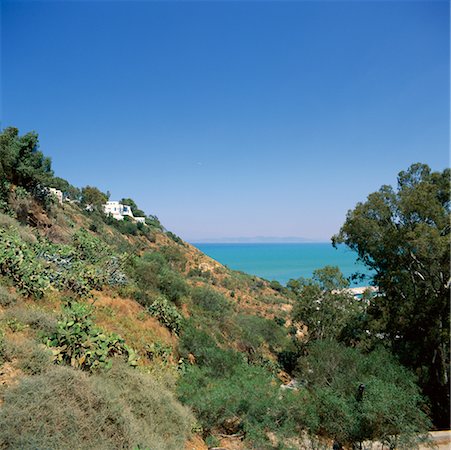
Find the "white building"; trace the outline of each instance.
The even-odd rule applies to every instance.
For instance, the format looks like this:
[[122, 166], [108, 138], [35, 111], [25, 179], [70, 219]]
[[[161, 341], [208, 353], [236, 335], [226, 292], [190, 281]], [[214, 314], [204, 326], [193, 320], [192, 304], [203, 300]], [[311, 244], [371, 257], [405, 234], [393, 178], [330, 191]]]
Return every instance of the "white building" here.
[[105, 214], [110, 215], [117, 220], [123, 220], [125, 215], [133, 218], [133, 215], [130, 206], [121, 204], [117, 201], [109, 201], [103, 205], [104, 210]]
[[145, 223], [145, 217], [134, 217], [130, 206], [124, 205], [117, 201], [109, 201], [103, 205], [104, 210], [105, 214], [110, 215], [117, 220], [123, 220], [125, 216], [129, 217], [140, 223]]
[[56, 197], [59, 203], [59, 204], [63, 204], [63, 195], [62, 191], [55, 188], [50, 188], [49, 187], [48, 192]]

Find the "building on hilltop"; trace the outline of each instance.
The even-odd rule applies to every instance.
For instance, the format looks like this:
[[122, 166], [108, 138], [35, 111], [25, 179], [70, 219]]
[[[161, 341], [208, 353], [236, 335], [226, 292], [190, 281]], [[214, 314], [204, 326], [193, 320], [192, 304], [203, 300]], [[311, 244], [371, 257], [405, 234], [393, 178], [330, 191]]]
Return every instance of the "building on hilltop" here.
[[63, 203], [63, 193], [62, 191], [52, 187], [50, 188], [48, 188], [48, 192], [56, 197], [58, 201], [58, 203], [62, 205]]
[[114, 219], [119, 220], [123, 220], [127, 216], [136, 221], [136, 222], [145, 223], [145, 217], [134, 217], [130, 206], [124, 205], [117, 201], [109, 201], [103, 205], [104, 213], [107, 215], [111, 215]]

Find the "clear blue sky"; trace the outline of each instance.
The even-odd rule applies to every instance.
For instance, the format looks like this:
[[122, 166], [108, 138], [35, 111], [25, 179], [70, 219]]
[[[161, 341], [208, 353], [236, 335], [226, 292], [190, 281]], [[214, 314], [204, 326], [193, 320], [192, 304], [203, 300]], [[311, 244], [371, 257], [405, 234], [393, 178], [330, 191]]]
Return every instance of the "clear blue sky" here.
[[230, 236], [300, 236], [325, 241], [341, 227], [347, 211], [383, 184], [395, 184], [396, 174], [418, 160], [439, 171], [449, 166], [449, 2], [426, 1], [294, 2], [80, 2], [2, 1], [2, 126], [15, 125], [23, 132], [35, 129], [40, 135], [41, 149], [52, 158], [55, 172], [77, 186], [92, 185], [112, 192], [112, 200], [131, 196], [148, 214], [156, 214], [167, 228], [190, 240]]

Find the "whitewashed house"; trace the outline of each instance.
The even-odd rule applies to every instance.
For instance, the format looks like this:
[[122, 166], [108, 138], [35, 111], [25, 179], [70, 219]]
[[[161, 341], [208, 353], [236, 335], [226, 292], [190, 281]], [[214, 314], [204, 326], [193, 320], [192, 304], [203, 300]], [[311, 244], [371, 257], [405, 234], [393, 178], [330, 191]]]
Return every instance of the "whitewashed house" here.
[[123, 220], [125, 216], [129, 217], [140, 223], [145, 223], [145, 217], [134, 217], [130, 206], [124, 205], [117, 201], [109, 201], [103, 205], [104, 210], [105, 214], [110, 215], [117, 220]]
[[63, 193], [62, 191], [55, 188], [48, 188], [48, 192], [56, 197], [60, 205], [61, 204], [62, 206], [63, 202]]

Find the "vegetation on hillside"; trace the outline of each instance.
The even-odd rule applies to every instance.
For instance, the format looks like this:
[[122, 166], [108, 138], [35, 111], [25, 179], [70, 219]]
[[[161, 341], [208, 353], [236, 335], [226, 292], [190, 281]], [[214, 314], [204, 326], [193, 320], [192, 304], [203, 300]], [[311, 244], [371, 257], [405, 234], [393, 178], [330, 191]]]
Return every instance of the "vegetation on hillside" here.
[[[351, 213], [337, 240], [356, 247], [360, 256], [377, 271], [376, 281], [383, 295], [367, 296], [358, 301], [346, 289], [349, 283], [334, 266], [316, 270], [312, 279], [291, 280], [286, 286], [230, 270], [213, 261], [161, 226], [155, 215], [147, 216], [145, 225], [106, 217], [101, 206], [110, 197], [92, 185], [79, 189], [52, 174], [50, 161], [39, 152], [36, 133], [19, 136], [17, 129], [6, 129], [0, 136], [1, 167], [0, 240], [0, 361], [1, 367], [0, 448], [81, 448], [180, 449], [196, 433], [211, 447], [233, 437], [244, 448], [327, 448], [333, 445], [351, 447], [368, 440], [380, 440], [391, 448], [414, 449], [431, 426], [427, 398], [421, 395], [417, 379], [423, 387], [425, 373], [433, 376], [432, 366], [418, 366], [422, 359], [403, 360], [404, 352], [409, 346], [407, 319], [419, 326], [409, 314], [418, 313], [418, 301], [427, 299], [429, 317], [436, 321], [443, 292], [434, 280], [407, 282], [412, 265], [402, 266], [407, 249], [421, 262], [419, 280], [440, 273], [447, 258], [441, 253], [440, 265], [429, 252], [429, 245], [440, 252], [449, 238], [449, 231], [431, 232], [423, 243], [421, 227], [434, 227], [443, 216], [443, 191], [433, 189], [449, 175], [430, 174], [426, 190], [430, 206], [435, 195], [440, 201], [429, 214], [414, 213], [415, 201], [409, 207], [416, 224], [396, 236], [398, 242], [386, 256], [397, 262], [377, 260], [377, 241], [365, 249], [355, 230], [383, 236], [388, 230], [371, 229], [371, 219], [380, 215]], [[57, 205], [47, 188], [59, 188], [69, 200]], [[396, 326], [401, 338], [395, 338], [393, 309], [405, 319]], [[425, 349], [444, 344], [432, 336], [425, 340]], [[138, 215], [145, 215], [132, 199], [122, 199]], [[405, 276], [405, 283], [397, 292], [395, 280]], [[409, 180], [411, 192], [418, 185]], [[398, 297], [397, 307], [388, 302]], [[398, 264], [398, 273], [389, 272]], [[394, 228], [403, 229], [396, 220]], [[441, 316], [443, 328], [447, 317]]]

